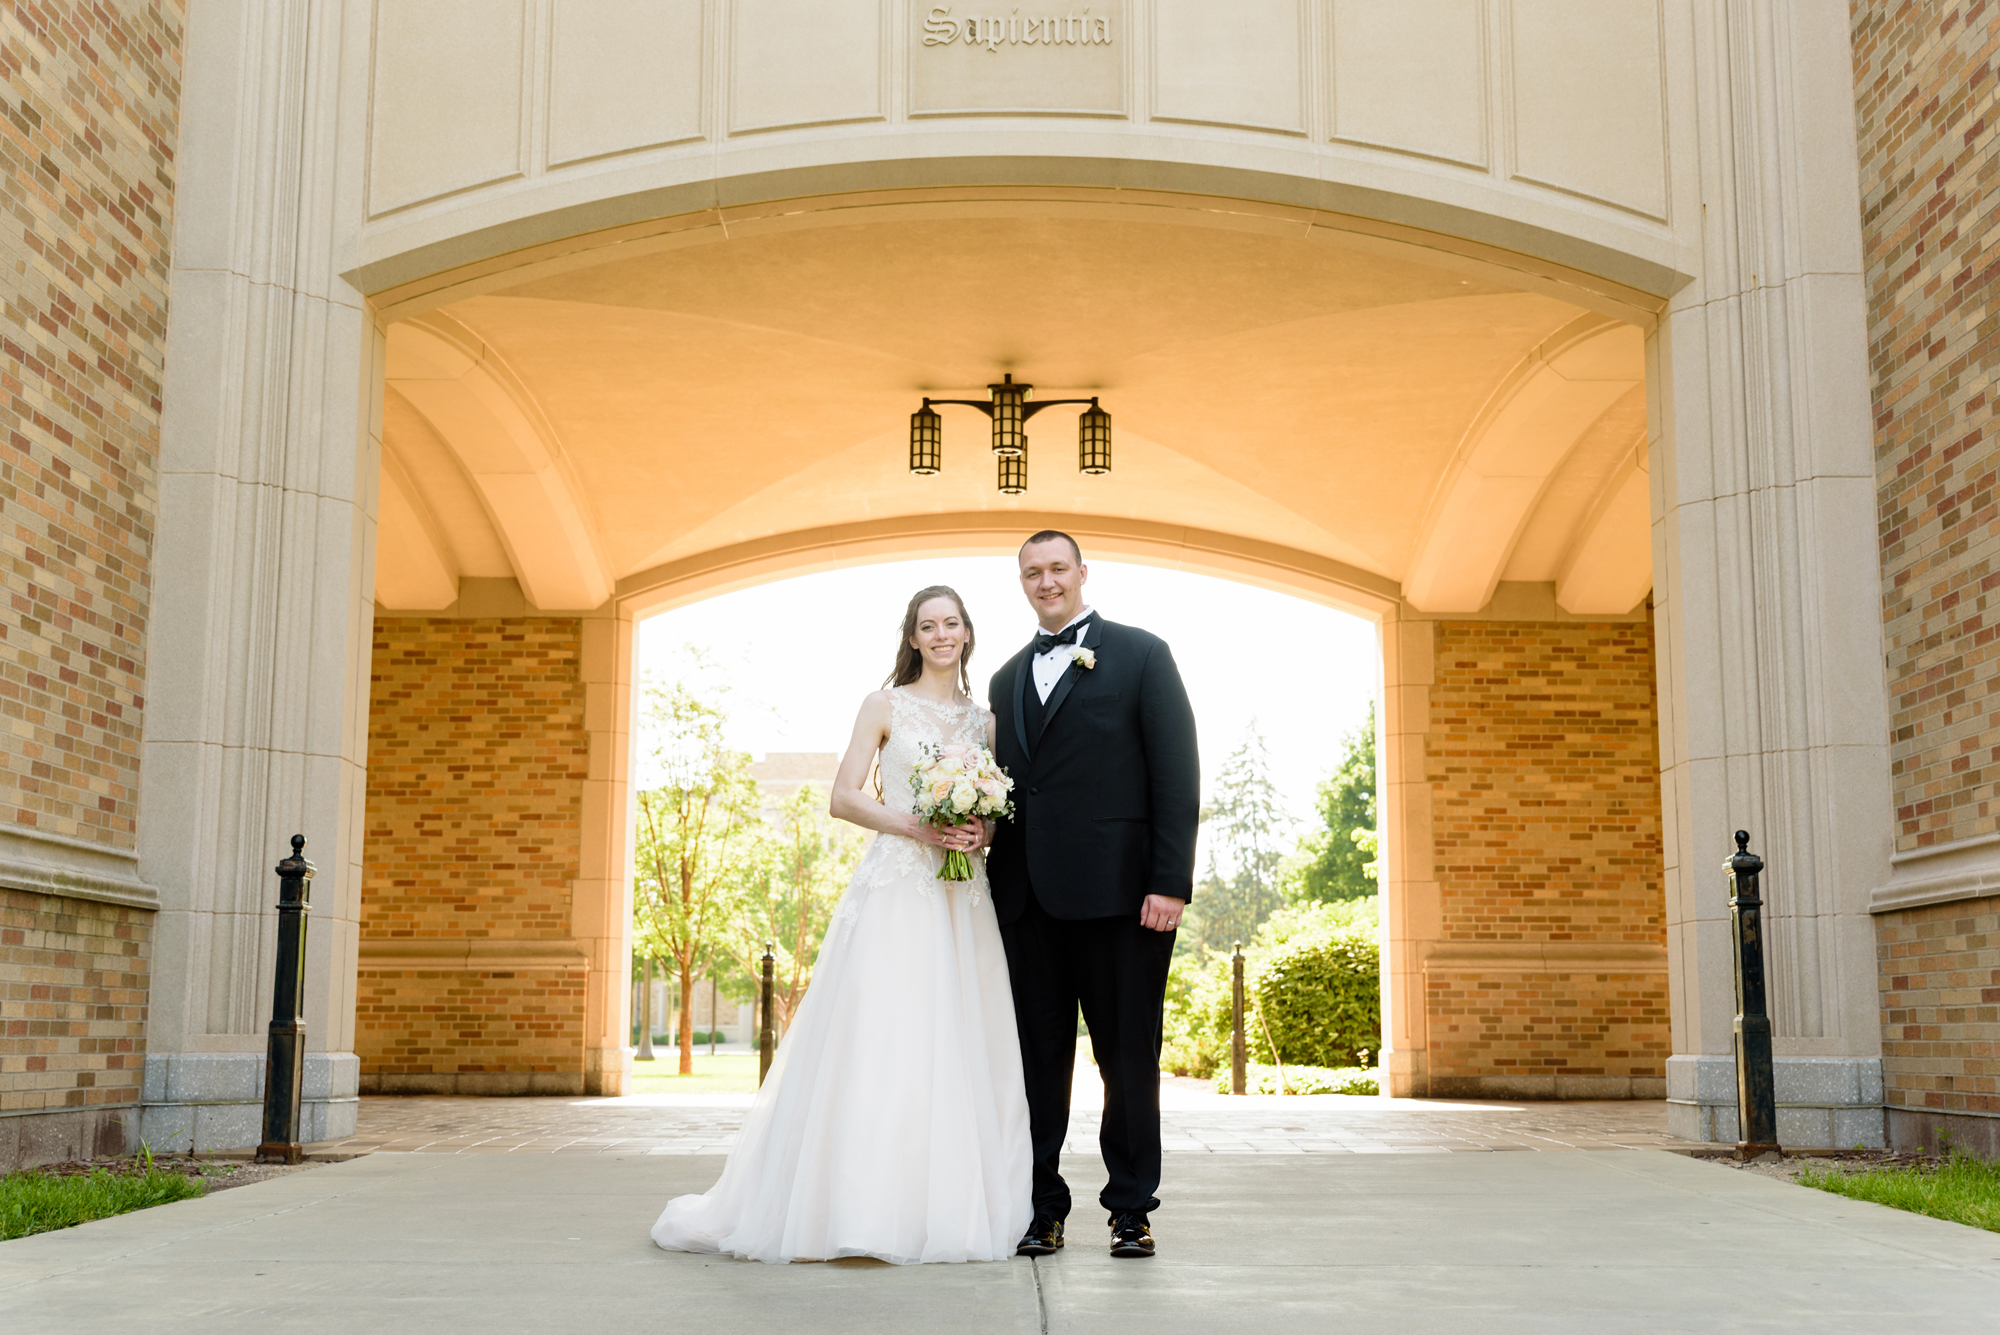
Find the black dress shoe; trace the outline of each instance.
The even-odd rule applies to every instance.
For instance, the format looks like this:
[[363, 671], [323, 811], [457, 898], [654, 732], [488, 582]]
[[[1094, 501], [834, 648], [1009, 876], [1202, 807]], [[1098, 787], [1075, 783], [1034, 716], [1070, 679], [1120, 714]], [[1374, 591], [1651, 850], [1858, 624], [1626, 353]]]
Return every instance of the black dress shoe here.
[[1110, 1224], [1112, 1235], [1110, 1253], [1114, 1258], [1147, 1258], [1155, 1255], [1155, 1244], [1146, 1214], [1138, 1212], [1118, 1212], [1111, 1215]]
[[1017, 1255], [1030, 1257], [1050, 1255], [1064, 1246], [1064, 1222], [1048, 1216], [1037, 1214], [1017, 1246]]

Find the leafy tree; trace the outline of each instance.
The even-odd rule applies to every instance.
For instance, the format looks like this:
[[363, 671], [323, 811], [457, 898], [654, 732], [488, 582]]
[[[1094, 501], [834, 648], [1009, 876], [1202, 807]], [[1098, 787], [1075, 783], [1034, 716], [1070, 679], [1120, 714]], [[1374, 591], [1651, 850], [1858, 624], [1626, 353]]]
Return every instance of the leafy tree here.
[[756, 858], [745, 862], [745, 882], [730, 930], [720, 936], [722, 949], [746, 976], [761, 979], [761, 956], [766, 942], [775, 942], [773, 1017], [780, 1027], [788, 1027], [807, 989], [820, 946], [835, 907], [859, 859], [863, 841], [858, 830], [828, 815], [825, 792], [805, 783], [779, 811], [775, 829], [762, 840]]
[[1325, 902], [1363, 898], [1376, 894], [1376, 791], [1375, 710], [1371, 701], [1366, 719], [1343, 739], [1343, 754], [1333, 773], [1319, 786], [1319, 806], [1324, 826], [1301, 842], [1301, 862], [1289, 887], [1293, 898]]
[[679, 1073], [693, 1074], [693, 984], [737, 913], [738, 899], [761, 852], [763, 824], [747, 755], [727, 749], [724, 740], [726, 717], [718, 692], [706, 690], [693, 675], [667, 684], [647, 684], [645, 723], [653, 772], [662, 782], [638, 793], [634, 909], [635, 939], [641, 950], [673, 961], [680, 980]]
[[1191, 911], [1196, 920], [1188, 937], [1197, 950], [1227, 950], [1235, 940], [1250, 940], [1259, 924], [1284, 901], [1279, 872], [1285, 856], [1281, 849], [1292, 824], [1272, 779], [1267, 747], [1253, 719], [1242, 740], [1218, 772], [1214, 799], [1201, 814], [1221, 852], [1212, 844], [1208, 871], [1197, 888]]

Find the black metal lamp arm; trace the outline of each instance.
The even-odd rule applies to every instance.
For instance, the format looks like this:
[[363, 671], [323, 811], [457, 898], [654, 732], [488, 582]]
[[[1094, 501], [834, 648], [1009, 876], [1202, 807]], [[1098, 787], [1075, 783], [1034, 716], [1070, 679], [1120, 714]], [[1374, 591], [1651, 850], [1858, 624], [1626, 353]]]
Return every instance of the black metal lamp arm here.
[[[1023, 422], [1045, 408], [1054, 406], [1086, 404], [1094, 406], [1098, 403], [1098, 398], [1087, 398], [1046, 400], [1022, 404], [1021, 414]], [[974, 407], [992, 418], [995, 405], [991, 401], [934, 399], [926, 397], [922, 401], [925, 408], [941, 405]]]

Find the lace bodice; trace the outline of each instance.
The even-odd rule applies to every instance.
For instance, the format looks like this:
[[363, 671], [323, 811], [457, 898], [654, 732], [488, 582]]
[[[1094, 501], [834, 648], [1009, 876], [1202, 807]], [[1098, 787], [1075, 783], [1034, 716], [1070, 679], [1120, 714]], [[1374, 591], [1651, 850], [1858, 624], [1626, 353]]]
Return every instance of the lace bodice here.
[[[985, 744], [985, 711], [973, 701], [938, 705], [899, 687], [888, 690], [891, 704], [890, 730], [879, 756], [879, 773], [884, 803], [894, 811], [912, 812], [915, 804], [909, 780], [922, 754], [921, 747], [952, 743]], [[829, 942], [852, 932], [866, 898], [878, 889], [901, 883], [928, 901], [941, 883], [935, 879], [943, 857], [940, 848], [900, 835], [880, 834], [871, 842], [834, 917]], [[984, 901], [985, 876], [983, 855], [974, 856], [974, 879], [965, 883], [972, 904]]]
[[890, 733], [879, 754], [880, 776], [885, 804], [896, 811], [909, 812], [915, 808], [909, 780], [922, 756], [921, 747], [952, 743], [985, 744], [985, 710], [974, 702], [938, 704], [911, 693], [906, 687], [896, 687], [889, 690], [891, 709]]

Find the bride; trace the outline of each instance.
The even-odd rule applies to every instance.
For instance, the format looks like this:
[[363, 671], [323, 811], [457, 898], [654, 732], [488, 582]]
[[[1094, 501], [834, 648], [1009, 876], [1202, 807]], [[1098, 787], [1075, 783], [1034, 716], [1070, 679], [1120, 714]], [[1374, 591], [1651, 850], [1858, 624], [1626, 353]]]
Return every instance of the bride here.
[[[867, 1256], [898, 1263], [1002, 1259], [1011, 1255], [1031, 1218], [1029, 1122], [1008, 973], [982, 858], [969, 882], [936, 880], [945, 848], [980, 849], [991, 831], [981, 822], [938, 829], [916, 820], [908, 781], [924, 744], [991, 742], [992, 717], [970, 698], [966, 665], [974, 645], [974, 627], [955, 591], [935, 585], [918, 592], [907, 606], [891, 684], [865, 698], [833, 787], [831, 814], [877, 832], [833, 917], [808, 990], [716, 1184], [706, 1193], [671, 1200], [650, 1233], [659, 1247], [776, 1262]], [[868, 791], [869, 771], [879, 751], [880, 801]]]

